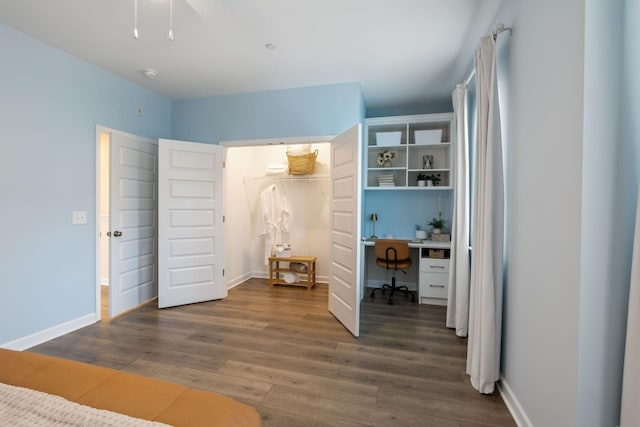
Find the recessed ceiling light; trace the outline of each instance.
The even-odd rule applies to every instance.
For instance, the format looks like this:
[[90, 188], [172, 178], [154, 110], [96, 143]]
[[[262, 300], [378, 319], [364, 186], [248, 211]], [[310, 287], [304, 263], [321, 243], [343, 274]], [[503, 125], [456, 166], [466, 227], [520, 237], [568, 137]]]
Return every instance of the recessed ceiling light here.
[[144, 76], [150, 79], [154, 79], [157, 75], [157, 71], [151, 68], [146, 68], [141, 72], [145, 75]]
[[265, 43], [265, 48], [269, 50], [274, 50], [276, 49], [276, 45], [272, 43], [267, 43], [266, 45]]

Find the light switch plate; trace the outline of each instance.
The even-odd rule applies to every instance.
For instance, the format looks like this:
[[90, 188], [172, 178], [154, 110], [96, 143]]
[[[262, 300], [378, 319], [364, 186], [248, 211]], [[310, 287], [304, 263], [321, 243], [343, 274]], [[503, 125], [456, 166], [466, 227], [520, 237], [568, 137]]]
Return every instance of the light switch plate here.
[[86, 211], [73, 211], [72, 216], [72, 224], [86, 224], [87, 222], [87, 215]]

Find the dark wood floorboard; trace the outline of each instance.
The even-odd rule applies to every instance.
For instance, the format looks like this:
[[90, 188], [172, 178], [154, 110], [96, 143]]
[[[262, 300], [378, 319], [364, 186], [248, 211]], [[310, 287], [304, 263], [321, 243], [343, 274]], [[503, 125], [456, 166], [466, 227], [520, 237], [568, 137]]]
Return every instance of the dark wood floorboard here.
[[327, 284], [321, 284], [309, 291], [296, 287], [269, 288], [267, 280], [252, 279], [228, 291], [230, 295], [223, 300], [158, 310], [154, 301], [123, 316], [97, 323], [30, 349], [34, 352], [67, 358], [179, 383], [224, 394], [255, 407], [260, 413], [265, 427], [309, 426], [316, 427], [413, 426], [464, 427], [516, 426], [499, 395], [481, 395], [472, 388], [465, 373], [466, 339], [457, 338], [452, 330], [445, 328], [445, 307], [412, 304], [400, 295], [392, 307], [382, 298], [365, 298], [361, 307], [361, 336], [356, 340], [327, 310]]

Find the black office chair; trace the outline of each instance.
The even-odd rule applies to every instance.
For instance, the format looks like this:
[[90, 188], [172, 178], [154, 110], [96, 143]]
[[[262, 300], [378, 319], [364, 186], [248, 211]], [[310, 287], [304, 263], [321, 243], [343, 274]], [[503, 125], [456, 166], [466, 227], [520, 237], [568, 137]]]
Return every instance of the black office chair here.
[[411, 302], [416, 302], [415, 292], [411, 291], [405, 286], [396, 286], [396, 271], [399, 270], [406, 274], [406, 270], [412, 265], [412, 261], [410, 257], [408, 242], [404, 240], [384, 239], [377, 239], [374, 248], [376, 259], [376, 265], [388, 270], [392, 270], [392, 278], [391, 285], [385, 283], [382, 288], [377, 288], [373, 289], [370, 295], [371, 298], [375, 298], [375, 292], [380, 289], [383, 296], [388, 288], [390, 292], [388, 299], [388, 304], [393, 304], [393, 299], [395, 291], [404, 291], [406, 297], [411, 295]]

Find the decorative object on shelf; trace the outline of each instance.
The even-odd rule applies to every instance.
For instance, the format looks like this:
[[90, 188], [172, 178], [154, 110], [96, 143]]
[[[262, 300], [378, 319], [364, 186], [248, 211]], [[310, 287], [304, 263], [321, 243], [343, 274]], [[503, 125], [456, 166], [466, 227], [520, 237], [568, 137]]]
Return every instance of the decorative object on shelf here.
[[287, 155], [289, 170], [289, 175], [300, 175], [313, 174], [314, 172], [316, 159], [318, 155], [318, 149], [314, 150], [316, 151], [305, 154], [297, 155], [290, 153], [292, 152], [287, 151]]
[[289, 269], [299, 273], [307, 273], [308, 269], [308, 265], [304, 263], [298, 262], [292, 262], [290, 263], [289, 264]]
[[426, 184], [426, 174], [422, 173], [419, 173], [417, 177], [417, 183], [419, 187], [424, 187]]
[[289, 243], [286, 243], [282, 244], [275, 244], [273, 252], [273, 256], [280, 257], [291, 257], [291, 244]]
[[430, 130], [416, 130], [414, 137], [416, 145], [428, 145], [440, 143], [442, 139], [442, 135], [443, 131], [442, 129], [434, 129]]
[[376, 132], [376, 146], [398, 146], [401, 142], [401, 138], [402, 132], [398, 131], [394, 131], [390, 132]]
[[422, 168], [425, 169], [433, 169], [434, 163], [434, 156], [432, 155], [423, 155], [422, 160]]
[[[437, 186], [438, 184], [441, 180], [440, 174], [435, 174], [433, 175], [427, 175], [426, 178], [427, 182], [427, 186]], [[430, 181], [433, 184], [429, 184]]]
[[292, 284], [296, 283], [300, 281], [300, 278], [296, 272], [285, 272], [287, 273], [283, 273], [283, 280], [288, 284]]
[[441, 218], [441, 215], [439, 215], [439, 218], [434, 218], [429, 222], [426, 224], [432, 227], [431, 233], [433, 238], [433, 235], [436, 235], [441, 234], [446, 224], [446, 220]]
[[369, 237], [373, 239], [377, 238], [377, 236], [375, 234], [375, 224], [378, 219], [377, 215], [376, 213], [372, 213], [370, 216], [370, 221], [371, 219], [373, 228], [372, 230], [372, 235]]
[[423, 240], [428, 238], [428, 235], [427, 230], [422, 229], [420, 225], [416, 224], [416, 235], [415, 233], [416, 239]]
[[377, 162], [379, 166], [386, 167], [391, 167], [393, 163], [390, 161], [396, 157], [396, 152], [387, 150], [385, 150], [378, 153], [378, 157]]
[[380, 174], [378, 177], [378, 183], [379, 187], [395, 187], [395, 176], [392, 172], [387, 174]]
[[439, 259], [444, 259], [445, 257], [445, 250], [441, 249], [429, 249], [428, 253], [428, 257], [430, 258]]
[[450, 242], [451, 240], [451, 235], [448, 233], [441, 233], [439, 234], [432, 234], [431, 236], [431, 240], [437, 242]]

